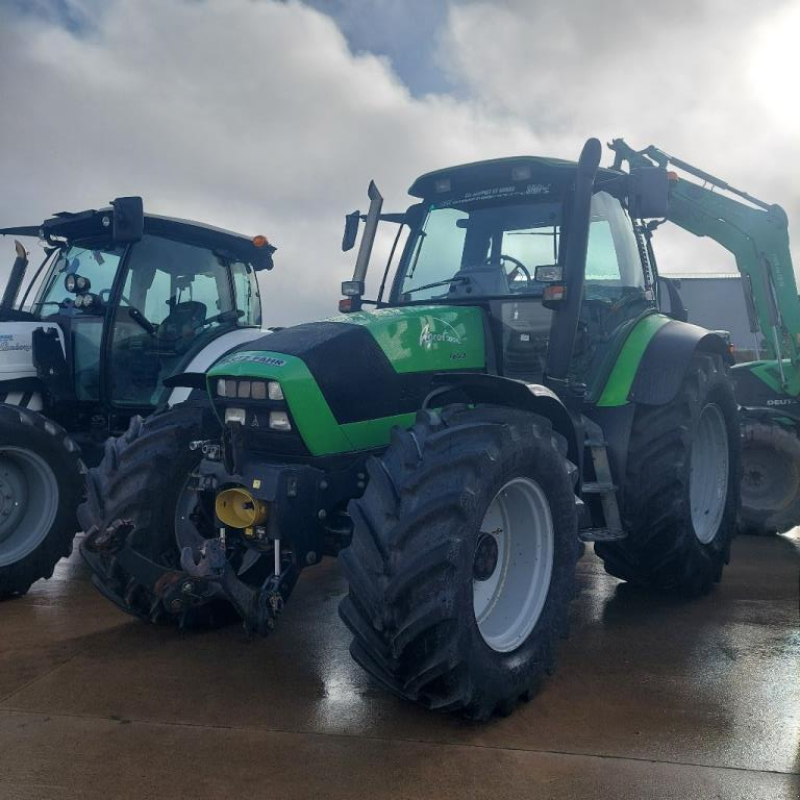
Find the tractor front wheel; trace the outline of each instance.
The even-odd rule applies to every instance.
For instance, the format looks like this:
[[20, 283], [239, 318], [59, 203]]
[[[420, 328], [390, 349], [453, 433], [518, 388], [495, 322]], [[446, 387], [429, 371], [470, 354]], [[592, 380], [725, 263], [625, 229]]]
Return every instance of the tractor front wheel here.
[[566, 634], [568, 605], [574, 593], [574, 570], [580, 547], [577, 535], [575, 468], [566, 458], [566, 444], [546, 418], [514, 410], [455, 406], [438, 411], [422, 411], [411, 430], [395, 429], [391, 444], [382, 458], [368, 461], [369, 482], [363, 497], [350, 503], [354, 539], [339, 557], [350, 587], [339, 613], [354, 635], [350, 651], [356, 661], [389, 690], [428, 708], [460, 712], [477, 719], [510, 712], [519, 699], [529, 697], [546, 673], [552, 670], [557, 640]]
[[[145, 419], [134, 416], [126, 433], [105, 443], [105, 455], [99, 466], [90, 470], [87, 477], [87, 499], [78, 509], [79, 520], [85, 531], [107, 531], [122, 522], [131, 528], [130, 543], [135, 551], [155, 563], [176, 570], [180, 570], [180, 551], [176, 540], [177, 511], [187, 494], [186, 486], [190, 475], [200, 462], [201, 451], [189, 449], [190, 442], [203, 438], [217, 424], [208, 403], [189, 400], [172, 408], [163, 407]], [[229, 607], [219, 600], [174, 609], [165, 607], [164, 602], [138, 577], [130, 573], [113, 551], [96, 550], [87, 539], [80, 548], [84, 559], [93, 572], [93, 582], [102, 593], [125, 612], [151, 622], [174, 622], [186, 627], [205, 627], [225, 623], [232, 619]]]

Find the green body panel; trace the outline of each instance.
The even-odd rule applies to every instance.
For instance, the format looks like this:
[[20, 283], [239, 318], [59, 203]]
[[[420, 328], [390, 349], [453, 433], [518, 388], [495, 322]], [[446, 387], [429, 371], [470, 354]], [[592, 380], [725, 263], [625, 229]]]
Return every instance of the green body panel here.
[[[450, 370], [481, 369], [485, 368], [485, 339], [481, 309], [472, 307], [419, 306], [387, 309], [340, 316], [327, 321], [366, 326], [398, 373], [433, 372]], [[394, 425], [410, 426], [415, 415], [411, 413], [339, 425], [318, 384], [301, 358], [271, 351], [239, 351], [223, 358], [208, 373], [208, 389], [212, 392], [217, 377], [246, 377], [279, 382], [299, 433], [312, 455], [321, 456], [380, 447], [388, 444], [390, 431]]]
[[777, 393], [784, 394], [795, 397], [800, 396], [800, 369], [788, 359], [783, 359], [783, 370], [786, 383], [782, 386], [777, 360], [763, 360], [736, 365], [733, 369], [738, 370], [746, 369], [770, 388]]
[[671, 321], [669, 317], [661, 314], [650, 314], [642, 319], [632, 328], [623, 345], [597, 403], [598, 407], [614, 407], [626, 405], [628, 401], [628, 396], [645, 352], [650, 342], [655, 335], [663, 326]]
[[485, 366], [485, 338], [482, 312], [479, 308], [452, 306], [405, 306], [337, 316], [328, 321], [366, 326], [398, 373], [424, 372], [449, 370], [480, 369]]
[[222, 376], [239, 377], [278, 381], [301, 437], [313, 455], [324, 455], [348, 451], [354, 448], [349, 439], [334, 417], [319, 387], [304, 362], [299, 358], [269, 351], [242, 351], [223, 358], [208, 373], [208, 390], [212, 393], [215, 379]]

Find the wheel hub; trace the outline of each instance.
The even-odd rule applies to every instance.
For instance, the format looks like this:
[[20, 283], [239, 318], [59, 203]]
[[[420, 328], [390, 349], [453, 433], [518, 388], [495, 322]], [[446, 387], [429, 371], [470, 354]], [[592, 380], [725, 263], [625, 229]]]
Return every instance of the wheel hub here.
[[512, 652], [523, 644], [534, 628], [542, 612], [549, 592], [554, 556], [554, 529], [548, 501], [540, 485], [528, 477], [517, 477], [510, 480], [501, 488], [488, 507], [479, 530], [473, 564], [473, 609], [479, 632], [485, 643], [495, 652]]
[[499, 549], [495, 532], [490, 533], [482, 532], [479, 535], [473, 563], [473, 577], [475, 581], [486, 581], [493, 575], [497, 567], [499, 555]]
[[0, 567], [15, 564], [38, 547], [48, 534], [56, 518], [59, 504], [59, 488], [55, 475], [45, 459], [33, 450], [14, 446], [3, 446], [0, 450]]
[[750, 446], [743, 449], [742, 457], [743, 462], [742, 498], [744, 506], [752, 509], [768, 511], [787, 507], [796, 495], [800, 481], [800, 475], [795, 464], [780, 452], [762, 447]]
[[8, 537], [17, 527], [25, 511], [26, 501], [26, 484], [24, 476], [15, 464], [0, 454], [0, 542]]
[[699, 418], [692, 447], [690, 467], [690, 485], [689, 489], [692, 524], [697, 539], [703, 544], [710, 544], [716, 537], [723, 519], [728, 496], [729, 460], [727, 428], [722, 412], [716, 404], [710, 403], [703, 408]]

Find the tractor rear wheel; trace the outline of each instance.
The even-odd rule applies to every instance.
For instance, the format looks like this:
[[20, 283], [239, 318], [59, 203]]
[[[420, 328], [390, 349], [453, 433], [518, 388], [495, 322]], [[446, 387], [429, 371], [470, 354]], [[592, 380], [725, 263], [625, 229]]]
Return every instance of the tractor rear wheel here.
[[[176, 538], [176, 510], [185, 493], [188, 477], [201, 461], [201, 451], [189, 449], [190, 442], [208, 437], [218, 424], [207, 402], [191, 400], [171, 408], [161, 408], [145, 419], [134, 417], [126, 434], [106, 442], [104, 458], [99, 466], [90, 470], [87, 477], [87, 499], [78, 509], [78, 517], [84, 531], [106, 531], [122, 521], [132, 527], [130, 543], [134, 550], [159, 565], [180, 570], [180, 553]], [[154, 622], [175, 622], [188, 627], [212, 626], [232, 620], [231, 608], [217, 599], [201, 605], [188, 605], [178, 610], [164, 608], [163, 602], [144, 584], [123, 567], [112, 551], [94, 550], [87, 539], [81, 547], [82, 556], [93, 572], [93, 581], [99, 590], [126, 613]]]
[[730, 541], [735, 530], [738, 503], [740, 454], [737, 404], [721, 358], [710, 354], [696, 354], [675, 399], [665, 406], [637, 406], [631, 435], [622, 506], [623, 524], [629, 536], [624, 540], [595, 544], [595, 551], [603, 560], [607, 572], [631, 583], [695, 596], [707, 592], [720, 578], [729, 559]]
[[795, 431], [782, 425], [759, 421], [747, 420], [742, 425], [742, 505], [740, 513], [740, 530], [745, 533], [760, 535], [769, 535], [786, 531], [800, 523], [800, 439]]
[[386, 454], [368, 461], [369, 482], [362, 498], [350, 502], [353, 531], [352, 543], [339, 558], [350, 589], [339, 610], [353, 635], [350, 651], [355, 660], [388, 689], [428, 708], [462, 712], [478, 720], [510, 712], [519, 699], [529, 697], [546, 673], [552, 670], [557, 640], [566, 635], [568, 607], [574, 593], [575, 564], [580, 550], [574, 489], [576, 468], [566, 459], [566, 444], [546, 418], [514, 410], [452, 406], [437, 412], [423, 410], [410, 430], [395, 429]]
[[60, 426], [38, 413], [24, 408], [0, 404], [0, 597], [25, 594], [35, 580], [51, 577], [56, 563], [71, 554], [73, 540], [78, 530], [76, 510], [83, 493], [83, 468], [78, 447]]

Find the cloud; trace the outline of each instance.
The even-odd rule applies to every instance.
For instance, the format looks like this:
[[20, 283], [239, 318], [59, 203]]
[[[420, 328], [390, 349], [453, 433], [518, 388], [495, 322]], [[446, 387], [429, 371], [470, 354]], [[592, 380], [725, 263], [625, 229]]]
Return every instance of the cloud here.
[[[5, 112], [0, 134], [0, 224], [36, 222], [55, 210], [96, 207], [121, 194], [142, 194], [150, 211], [202, 220], [248, 233], [265, 232], [278, 247], [275, 270], [265, 281], [267, 321], [271, 324], [285, 324], [336, 312], [340, 281], [351, 273], [353, 256], [338, 253], [344, 212], [365, 204], [368, 179], [376, 177], [391, 207], [406, 207], [406, 188], [419, 172], [449, 163], [536, 149], [536, 139], [523, 124], [480, 114], [478, 107], [438, 95], [415, 100], [381, 57], [352, 54], [333, 20], [299, 3], [251, 2], [244, 0], [163, 3], [156, 0], [118, 0], [104, 10], [90, 30], [74, 31], [40, 18], [9, 16], [1, 20], [0, 94]], [[2, 245], [10, 264], [11, 242]]]
[[[335, 313], [340, 281], [351, 274], [354, 256], [339, 253], [343, 213], [365, 205], [368, 179], [377, 179], [391, 211], [408, 205], [406, 189], [417, 174], [444, 165], [519, 153], [540, 153], [574, 158], [587, 135], [628, 136], [632, 143], [654, 143], [788, 208], [795, 225], [800, 216], [797, 189], [785, 177], [795, 173], [800, 142], [796, 116], [787, 117], [759, 90], [773, 64], [752, 54], [768, 52], [783, 2], [764, 3], [758, 10], [716, 0], [658, 6], [624, 0], [615, 3], [455, 2], [421, 58], [428, 64], [445, 63], [454, 93], [414, 96], [393, 69], [409, 28], [396, 23], [397, 3], [381, 0], [400, 43], [388, 49], [384, 30], [373, 49], [392, 54], [393, 62], [359, 48], [355, 54], [334, 19], [298, 2], [262, 0], [112, 0], [37, 0], [32, 6], [0, 4], [0, 101], [4, 110], [0, 136], [0, 225], [37, 222], [54, 211], [100, 206], [119, 194], [141, 194], [152, 212], [198, 219], [247, 233], [266, 233], [279, 248], [275, 269], [264, 282], [267, 323], [286, 324]], [[672, 269], [723, 267], [716, 247], [664, 238], [661, 251]], [[360, 0], [337, 0], [338, 18], [350, 20], [350, 39], [369, 42], [363, 26], [353, 35]], [[0, 275], [13, 258], [11, 241], [0, 241]]]
[[[524, 0], [499, 0], [452, 5], [443, 41], [452, 77], [488, 114], [510, 116], [529, 126], [543, 146], [563, 153], [565, 144], [574, 151], [587, 136], [596, 135], [604, 142], [621, 135], [637, 148], [652, 144], [761, 197], [787, 207], [792, 227], [796, 264], [800, 265], [800, 194], [795, 176], [800, 162], [800, 111], [793, 99], [800, 66], [796, 42], [800, 36], [800, 10], [794, 2], [774, 0], [756, 5], [722, 0], [677, 0], [669, 4], [623, 0], [605, 3], [565, 0], [558, 3]], [[728, 267], [733, 263], [713, 245], [680, 235], [659, 234], [666, 265], [674, 271]]]

